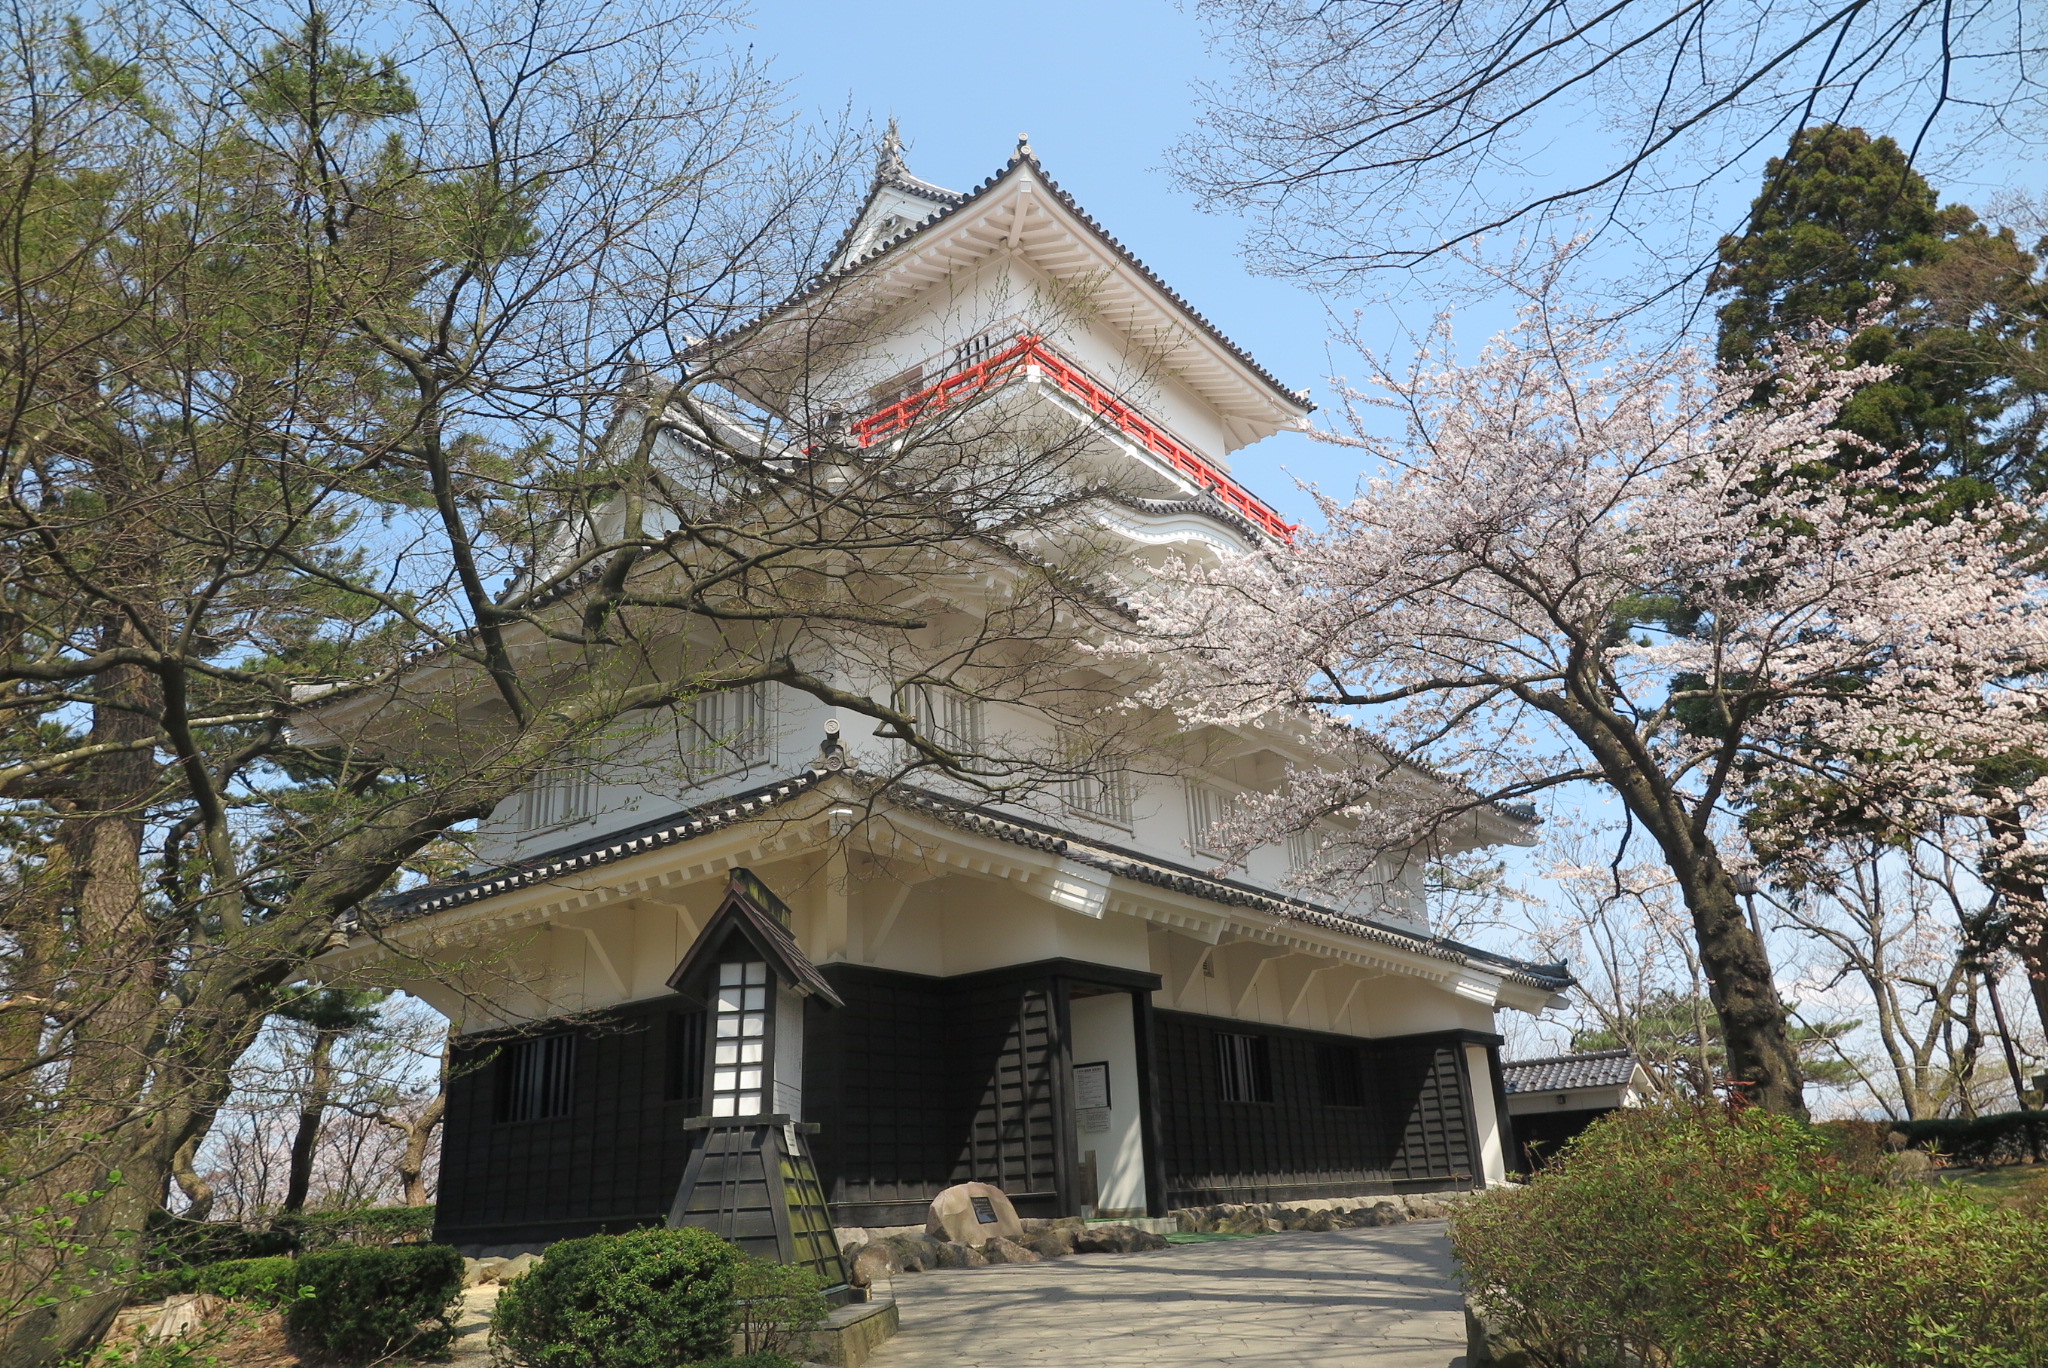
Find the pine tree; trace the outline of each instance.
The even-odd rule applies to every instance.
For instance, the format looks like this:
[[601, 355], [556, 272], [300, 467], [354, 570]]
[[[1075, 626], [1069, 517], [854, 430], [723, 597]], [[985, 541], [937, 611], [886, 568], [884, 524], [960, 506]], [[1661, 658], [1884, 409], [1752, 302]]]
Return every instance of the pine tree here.
[[1784, 156], [1770, 160], [1745, 233], [1723, 239], [1710, 287], [1729, 296], [1719, 310], [1719, 359], [1726, 365], [1765, 365], [1774, 336], [1819, 325], [1841, 339], [1845, 361], [1892, 366], [1888, 378], [1863, 387], [1845, 408], [1838, 425], [1889, 450], [1914, 454], [1908, 471], [1948, 481], [1950, 498], [1967, 499], [1992, 487], [2011, 493], [2048, 486], [2039, 440], [2038, 387], [2030, 376], [2033, 347], [2048, 315], [2048, 296], [2035, 278], [2039, 263], [2007, 229], [1992, 228], [1965, 205], [1945, 205], [1895, 141], [1853, 128], [1822, 124], [1799, 131]]

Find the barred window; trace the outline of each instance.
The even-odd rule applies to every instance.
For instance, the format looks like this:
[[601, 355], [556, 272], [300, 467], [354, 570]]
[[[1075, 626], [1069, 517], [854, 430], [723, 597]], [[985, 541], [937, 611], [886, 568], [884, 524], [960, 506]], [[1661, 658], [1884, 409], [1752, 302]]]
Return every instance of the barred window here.
[[1365, 1105], [1361, 1053], [1356, 1046], [1334, 1042], [1325, 1042], [1318, 1046], [1318, 1069], [1323, 1103], [1328, 1106], [1359, 1107]]
[[1268, 1043], [1264, 1037], [1238, 1034], [1220, 1033], [1215, 1037], [1222, 1100], [1229, 1102], [1269, 1102], [1273, 1099]]
[[1298, 872], [1308, 868], [1316, 862], [1322, 846], [1323, 834], [1314, 828], [1303, 831], [1289, 833], [1286, 839], [1286, 849], [1290, 872]]
[[590, 816], [594, 809], [598, 784], [585, 763], [574, 759], [564, 759], [557, 767], [538, 777], [522, 796], [521, 823], [529, 830], [541, 830], [582, 820]]
[[1198, 852], [1218, 856], [1223, 854], [1212, 833], [1214, 826], [1230, 817], [1234, 803], [1232, 795], [1212, 785], [1191, 781], [1187, 787], [1189, 825], [1192, 845]]
[[916, 685], [907, 691], [901, 705], [919, 718], [919, 729], [933, 742], [954, 752], [973, 753], [983, 749], [983, 717], [981, 700], [946, 688], [929, 685]]
[[772, 707], [768, 686], [759, 684], [702, 695], [693, 703], [692, 724], [699, 768], [714, 772], [754, 765], [768, 759], [771, 739]]
[[669, 1017], [669, 1075], [668, 1098], [698, 1107], [702, 1107], [705, 1051], [706, 1013], [702, 1010], [671, 1013]]
[[574, 1073], [575, 1037], [567, 1032], [513, 1041], [506, 1046], [501, 1057], [496, 1119], [509, 1122], [556, 1118], [570, 1114]]
[[[912, 367], [871, 388], [869, 395], [870, 405], [875, 408], [882, 408], [898, 402], [919, 391], [925, 385], [922, 364]], [[885, 225], [877, 240], [887, 237], [890, 229]]]
[[1081, 742], [1071, 740], [1068, 744], [1069, 764], [1078, 772], [1066, 781], [1066, 805], [1070, 811], [1124, 827], [1131, 825], [1132, 787], [1128, 770], [1097, 758], [1084, 756]]

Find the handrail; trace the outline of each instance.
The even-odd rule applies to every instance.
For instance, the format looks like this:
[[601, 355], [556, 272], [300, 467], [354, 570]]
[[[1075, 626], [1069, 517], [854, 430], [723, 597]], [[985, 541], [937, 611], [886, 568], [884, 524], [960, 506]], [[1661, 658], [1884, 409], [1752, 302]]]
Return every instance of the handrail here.
[[1048, 380], [1230, 509], [1280, 541], [1291, 543], [1298, 528], [1189, 447], [1047, 345], [1041, 336], [1026, 334], [998, 352], [852, 423], [852, 435], [865, 448], [903, 432], [919, 421], [979, 397], [984, 392], [1019, 377]]

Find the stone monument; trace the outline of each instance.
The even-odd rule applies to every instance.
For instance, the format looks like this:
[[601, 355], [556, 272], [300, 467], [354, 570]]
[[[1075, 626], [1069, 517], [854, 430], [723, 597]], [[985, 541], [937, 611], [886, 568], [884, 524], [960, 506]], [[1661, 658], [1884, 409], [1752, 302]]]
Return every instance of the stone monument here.
[[949, 1187], [936, 1196], [930, 1204], [926, 1233], [932, 1237], [970, 1246], [979, 1246], [989, 1239], [999, 1237], [1014, 1241], [1022, 1240], [1024, 1232], [1013, 1205], [1001, 1188], [986, 1183], [970, 1182]]

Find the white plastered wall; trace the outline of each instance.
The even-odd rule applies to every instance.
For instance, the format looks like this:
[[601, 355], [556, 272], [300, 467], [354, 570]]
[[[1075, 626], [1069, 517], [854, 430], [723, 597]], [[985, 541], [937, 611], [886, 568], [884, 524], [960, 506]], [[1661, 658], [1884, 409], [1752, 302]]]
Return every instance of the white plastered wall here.
[[1498, 1114], [1487, 1050], [1483, 1045], [1467, 1044], [1464, 1048], [1470, 1093], [1480, 1142], [1482, 1176], [1489, 1186], [1505, 1183], [1507, 1173], [1500, 1119]]
[[[1076, 1130], [1076, 1154], [1095, 1153], [1098, 1188], [1096, 1215], [1143, 1215], [1145, 1210], [1144, 1156], [1139, 1099], [1139, 1083], [1132, 999], [1123, 992], [1074, 999], [1069, 1006], [1074, 1064], [1109, 1063], [1110, 1104], [1106, 1127], [1100, 1131]], [[1084, 1119], [1077, 1116], [1074, 1124], [1079, 1127]]]

